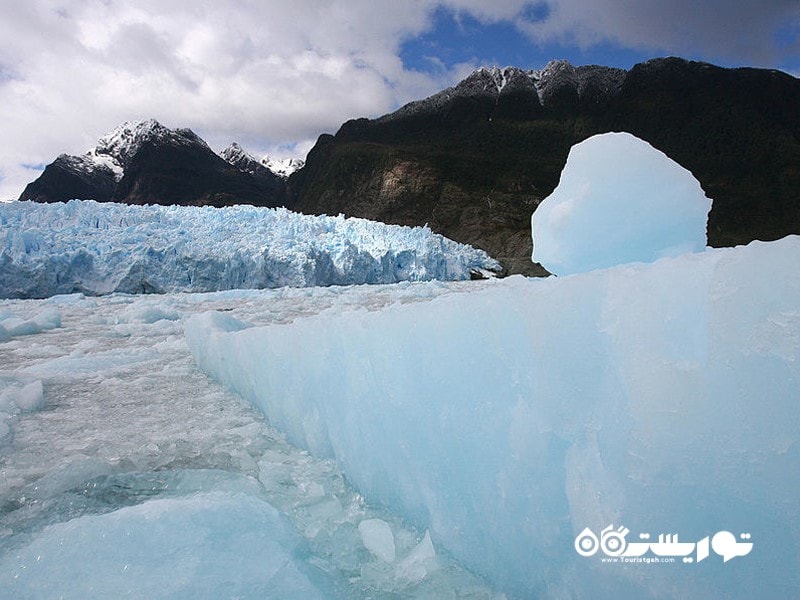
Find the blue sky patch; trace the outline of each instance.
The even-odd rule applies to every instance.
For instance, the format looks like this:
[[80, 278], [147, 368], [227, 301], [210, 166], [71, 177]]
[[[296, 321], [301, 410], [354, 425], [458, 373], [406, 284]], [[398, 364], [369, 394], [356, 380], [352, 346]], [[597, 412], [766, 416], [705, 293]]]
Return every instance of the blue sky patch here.
[[[621, 47], [608, 42], [596, 44], [585, 50], [573, 45], [564, 45], [556, 43], [540, 44], [532, 40], [510, 22], [506, 21], [492, 24], [484, 24], [468, 14], [455, 12], [445, 8], [439, 8], [434, 15], [434, 27], [423, 35], [407, 40], [401, 47], [400, 56], [407, 69], [424, 72], [436, 73], [462, 63], [474, 63], [479, 66], [514, 66], [526, 69], [538, 69], [544, 67], [550, 60], [565, 59], [576, 65], [597, 64], [628, 69], [637, 63], [656, 56]], [[540, 21], [548, 18], [549, 10], [544, 3], [530, 6], [523, 16], [530, 21]]]

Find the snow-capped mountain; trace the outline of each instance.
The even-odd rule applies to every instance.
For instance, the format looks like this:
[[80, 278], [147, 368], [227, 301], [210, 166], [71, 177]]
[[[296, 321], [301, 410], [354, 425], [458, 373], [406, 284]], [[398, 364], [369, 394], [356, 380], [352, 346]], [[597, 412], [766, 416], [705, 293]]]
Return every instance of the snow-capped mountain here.
[[512, 94], [528, 94], [537, 97], [541, 106], [546, 107], [556, 104], [564, 93], [576, 95], [576, 99], [587, 99], [595, 104], [609, 99], [620, 90], [627, 72], [621, 69], [594, 65], [576, 67], [564, 60], [553, 60], [540, 70], [526, 70], [514, 67], [480, 67], [458, 84], [426, 99], [409, 103], [393, 113], [380, 118], [379, 123], [439, 109], [459, 98], [469, 98], [479, 96], [487, 96], [496, 100], [501, 96], [508, 96]]
[[242, 203], [266, 206], [279, 206], [285, 204], [287, 193], [284, 181], [266, 168], [261, 171], [244, 168], [230, 169], [230, 162], [216, 155], [202, 139], [189, 129], [169, 129], [153, 119], [134, 122], [126, 122], [100, 138], [96, 146], [81, 156], [62, 155], [49, 165], [38, 179], [27, 186], [19, 200], [49, 202], [76, 199], [92, 199], [100, 201], [118, 201], [133, 204], [202, 204], [221, 205]]
[[186, 128], [181, 128], [173, 130], [167, 128], [154, 119], [132, 122], [125, 122], [100, 138], [95, 148], [89, 151], [87, 155], [97, 158], [99, 162], [106, 161], [112, 161], [123, 169], [129, 164], [145, 144], [166, 144], [187, 147], [197, 146], [208, 148], [207, 144], [191, 130]]
[[168, 144], [187, 147], [198, 145], [207, 147], [206, 143], [189, 129], [170, 130], [153, 119], [134, 122], [125, 122], [100, 138], [96, 146], [82, 155], [77, 156], [63, 155], [59, 156], [65, 168], [81, 172], [87, 175], [97, 171], [102, 175], [104, 171], [111, 171], [115, 181], [119, 182], [124, 175], [126, 166], [130, 165], [136, 155], [144, 144]]
[[220, 152], [220, 156], [227, 162], [241, 171], [249, 173], [255, 176], [263, 176], [273, 172], [260, 162], [252, 155], [241, 147], [237, 142], [232, 142], [230, 145]]
[[305, 163], [304, 160], [296, 158], [286, 158], [284, 159], [274, 158], [268, 155], [259, 160], [245, 150], [236, 142], [232, 142], [230, 145], [220, 152], [220, 156], [230, 164], [243, 171], [256, 175], [262, 174], [264, 169], [284, 179], [288, 179], [290, 175], [303, 167]]
[[303, 159], [295, 158], [283, 158], [285, 159], [274, 158], [267, 155], [261, 159], [261, 164], [280, 177], [287, 178], [294, 173], [299, 170], [305, 165], [305, 161]]

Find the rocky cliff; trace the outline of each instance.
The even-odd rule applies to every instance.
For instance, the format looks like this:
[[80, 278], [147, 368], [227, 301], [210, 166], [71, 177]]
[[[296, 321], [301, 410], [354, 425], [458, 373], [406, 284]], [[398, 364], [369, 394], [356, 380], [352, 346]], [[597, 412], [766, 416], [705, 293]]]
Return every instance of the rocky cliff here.
[[361, 119], [345, 123], [335, 136], [323, 135], [307, 158], [306, 167], [290, 177], [291, 207], [309, 213], [339, 213], [401, 224], [428, 224], [435, 230], [453, 239], [483, 248], [503, 263], [509, 273], [540, 274], [544, 271], [531, 264], [530, 217], [537, 204], [555, 188], [571, 145], [599, 132], [627, 131], [649, 142], [693, 172], [714, 204], [708, 222], [708, 239], [711, 246], [733, 246], [757, 239], [772, 240], [800, 230], [800, 80], [781, 72], [746, 68], [730, 69], [669, 57], [635, 65], [630, 71], [594, 66], [578, 67], [556, 60], [542, 70], [480, 69], [452, 88], [375, 120]]

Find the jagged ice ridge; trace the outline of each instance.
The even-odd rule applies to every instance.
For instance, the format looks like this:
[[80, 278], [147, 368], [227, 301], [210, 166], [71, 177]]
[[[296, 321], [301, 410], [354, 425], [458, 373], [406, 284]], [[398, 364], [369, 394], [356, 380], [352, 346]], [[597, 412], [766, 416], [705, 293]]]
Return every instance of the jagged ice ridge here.
[[499, 264], [484, 252], [432, 233], [429, 228], [392, 226], [355, 218], [299, 215], [286, 210], [234, 205], [227, 208], [138, 206], [77, 200], [49, 205], [21, 202], [0, 205], [0, 298], [42, 297], [77, 292], [91, 294], [189, 291], [361, 284], [437, 279], [452, 280], [469, 279], [472, 271], [499, 271]]

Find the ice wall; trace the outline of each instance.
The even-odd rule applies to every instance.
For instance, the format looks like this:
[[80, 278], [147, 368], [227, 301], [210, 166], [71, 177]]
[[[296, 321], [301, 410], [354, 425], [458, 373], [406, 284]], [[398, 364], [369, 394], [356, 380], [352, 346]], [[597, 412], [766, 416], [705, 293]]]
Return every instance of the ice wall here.
[[628, 133], [607, 133], [594, 136], [576, 145], [571, 149], [558, 186], [537, 208], [532, 217], [533, 259], [555, 274], [564, 275], [633, 262], [651, 262], [659, 258], [704, 250], [706, 246], [706, 224], [711, 202], [705, 195], [699, 183], [690, 172], [647, 143]]
[[75, 200], [67, 203], [37, 204], [28, 202], [0, 203], [0, 298], [39, 298], [76, 292], [92, 294], [190, 291], [194, 292], [249, 288], [296, 287], [427, 280], [432, 279], [450, 280], [469, 279], [471, 271], [499, 271], [500, 265], [484, 252], [432, 233], [430, 229], [395, 226], [353, 218], [299, 215], [286, 210], [239, 206], [218, 209], [210, 207], [136, 206]]
[[[323, 457], [335, 457], [348, 477], [367, 498], [390, 507], [431, 533], [431, 539], [514, 597], [644, 598], [649, 597], [790, 597], [800, 595], [800, 272], [800, 238], [792, 236], [781, 241], [687, 255], [556, 279], [530, 280], [513, 277], [471, 294], [454, 294], [422, 303], [392, 306], [380, 312], [334, 311], [282, 325], [250, 327], [218, 312], [195, 316], [186, 325], [187, 340], [199, 366], [258, 406], [294, 442]], [[716, 550], [692, 563], [653, 564], [607, 563], [600, 555], [580, 556], [574, 540], [587, 527], [598, 534], [608, 525], [630, 528], [629, 542], [639, 541], [639, 534], [674, 535], [693, 543], [723, 531], [750, 535], [753, 552], [724, 561]]]

